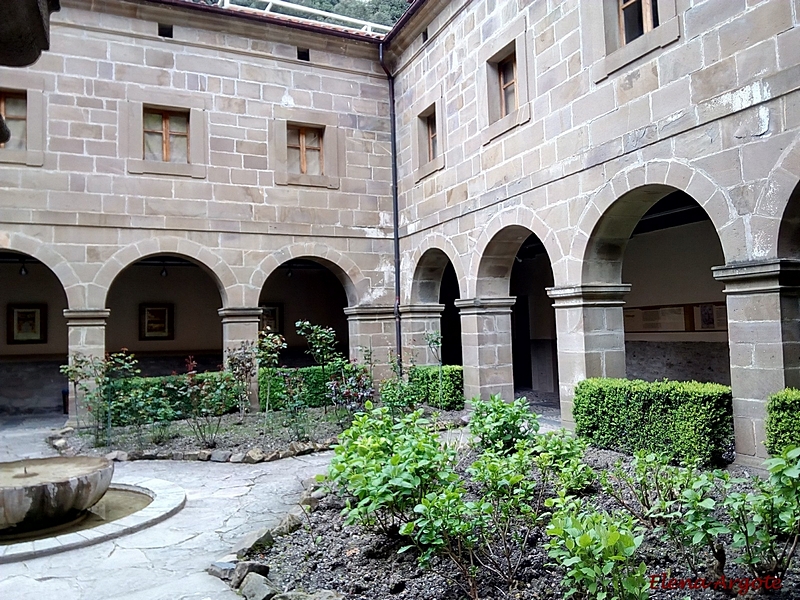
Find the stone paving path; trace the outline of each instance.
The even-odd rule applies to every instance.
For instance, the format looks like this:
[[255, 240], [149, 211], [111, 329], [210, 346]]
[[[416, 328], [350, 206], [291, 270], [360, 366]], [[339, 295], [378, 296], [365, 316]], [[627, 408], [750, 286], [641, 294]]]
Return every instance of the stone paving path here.
[[12, 461], [24, 458], [32, 458], [57, 455], [57, 452], [46, 443], [45, 439], [53, 430], [62, 428], [66, 421], [66, 417], [62, 415], [48, 415], [46, 416], [0, 416], [0, 462]]
[[[205, 569], [212, 561], [227, 553], [238, 538], [266, 523], [273, 517], [284, 513], [296, 503], [302, 490], [301, 480], [325, 471], [331, 456], [329, 452], [256, 465], [161, 461], [142, 461], [116, 464], [116, 476], [145, 475], [174, 482], [187, 490], [187, 505], [180, 513], [153, 527], [137, 533], [93, 546], [24, 562], [0, 565], [0, 598], [11, 600], [220, 600], [240, 598], [221, 581], [206, 574]], [[40, 441], [49, 431], [46, 425], [26, 431], [21, 427], [4, 427], [0, 435], [0, 460], [10, 460], [18, 443], [21, 455], [32, 456], [50, 454], [46, 445], [40, 448], [32, 431], [37, 430]]]

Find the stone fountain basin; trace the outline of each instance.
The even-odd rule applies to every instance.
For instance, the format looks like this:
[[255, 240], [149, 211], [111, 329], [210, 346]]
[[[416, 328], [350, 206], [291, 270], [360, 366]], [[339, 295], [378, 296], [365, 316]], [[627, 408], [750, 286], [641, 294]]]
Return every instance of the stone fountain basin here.
[[77, 456], [34, 459], [0, 463], [0, 530], [18, 526], [48, 525], [68, 518], [91, 507], [101, 499], [110, 485], [114, 469], [113, 463], [102, 457]]

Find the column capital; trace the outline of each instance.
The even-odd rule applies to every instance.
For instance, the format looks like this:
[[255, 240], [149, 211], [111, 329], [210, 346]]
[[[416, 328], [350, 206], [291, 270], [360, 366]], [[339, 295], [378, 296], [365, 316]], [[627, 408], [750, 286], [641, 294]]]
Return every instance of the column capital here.
[[259, 307], [231, 307], [227, 308], [221, 308], [217, 311], [222, 320], [223, 324], [237, 322], [242, 323], [255, 322], [259, 322], [262, 314], [262, 309]]
[[371, 320], [369, 321], [379, 320], [394, 319], [394, 306], [376, 306], [364, 305], [344, 308], [344, 312], [349, 320]]
[[625, 305], [622, 297], [630, 291], [632, 284], [585, 284], [581, 285], [546, 288], [548, 296], [553, 299], [555, 308], [590, 307], [617, 307]]
[[445, 307], [443, 304], [424, 303], [420, 304], [400, 305], [400, 311], [402, 315], [412, 318], [439, 318]]
[[730, 264], [712, 268], [714, 278], [725, 283], [724, 293], [729, 294], [752, 294], [800, 290], [800, 260], [792, 259], [770, 259], [772, 260], [754, 261]]
[[104, 326], [110, 314], [110, 309], [63, 309], [63, 315], [67, 320], [68, 326]]
[[484, 314], [491, 313], [495, 314], [510, 313], [512, 308], [516, 302], [516, 297], [484, 297], [478, 298], [456, 299], [454, 303], [459, 310], [461, 314]]

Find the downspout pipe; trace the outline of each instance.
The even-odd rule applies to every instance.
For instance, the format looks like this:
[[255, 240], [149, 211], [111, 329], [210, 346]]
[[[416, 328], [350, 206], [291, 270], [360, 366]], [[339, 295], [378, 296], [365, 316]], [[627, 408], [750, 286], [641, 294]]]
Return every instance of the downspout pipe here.
[[399, 371], [402, 375], [402, 337], [400, 306], [400, 256], [399, 223], [398, 177], [397, 156], [397, 145], [394, 77], [385, 64], [384, 41], [379, 44], [379, 61], [381, 66], [386, 74], [389, 87], [390, 142], [392, 173], [392, 195], [393, 229], [394, 267], [395, 301], [394, 308], [396, 347], [396, 354]]

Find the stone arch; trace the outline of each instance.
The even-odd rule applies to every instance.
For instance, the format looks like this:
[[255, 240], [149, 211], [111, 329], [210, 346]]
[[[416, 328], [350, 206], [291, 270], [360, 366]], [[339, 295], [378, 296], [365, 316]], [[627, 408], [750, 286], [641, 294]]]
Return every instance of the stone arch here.
[[[775, 249], [765, 258], [800, 258], [800, 172], [800, 136], [782, 156], [780, 162], [770, 173], [768, 183], [763, 188], [755, 206], [761, 218], [774, 220], [779, 217], [774, 235], [775, 243], [769, 245]], [[766, 223], [762, 223], [762, 228], [766, 229]]]
[[655, 161], [646, 165], [637, 165], [619, 173], [594, 196], [581, 215], [574, 238], [571, 254], [582, 259], [581, 283], [621, 283], [623, 252], [633, 230], [644, 214], [657, 202], [675, 190], [686, 192], [702, 207], [712, 222], [719, 237], [726, 263], [738, 260], [745, 260], [748, 255], [743, 221], [723, 189], [705, 174], [678, 161]]
[[535, 234], [546, 250], [551, 266], [564, 255], [553, 230], [529, 208], [520, 206], [496, 214], [485, 227], [475, 246], [470, 266], [470, 295], [476, 297], [508, 296], [509, 292], [510, 276], [515, 257], [521, 246], [531, 234]]
[[411, 281], [403, 286], [405, 291], [404, 303], [438, 303], [438, 299], [441, 279], [448, 262], [453, 265], [459, 284], [459, 291], [463, 296], [466, 277], [456, 249], [450, 240], [439, 234], [425, 236], [423, 241], [416, 247], [409, 261], [408, 267], [401, 268], [401, 273], [412, 273]]
[[109, 258], [97, 273], [88, 291], [89, 306], [97, 308], [105, 307], [108, 293], [113, 282], [122, 271], [143, 258], [155, 255], [169, 255], [184, 258], [201, 266], [213, 280], [218, 288], [223, 309], [236, 304], [232, 302], [232, 296], [238, 300], [244, 296], [236, 291], [241, 288], [233, 272], [223, 259], [207, 248], [193, 241], [175, 237], [153, 237], [131, 244], [121, 249]]
[[281, 265], [289, 260], [302, 258], [316, 262], [324, 266], [333, 272], [344, 288], [349, 307], [357, 306], [368, 293], [370, 288], [370, 282], [353, 260], [337, 251], [323, 244], [311, 243], [297, 243], [285, 247], [271, 254], [261, 261], [251, 277], [245, 296], [246, 306], [257, 306], [260, 293], [269, 276]]
[[86, 307], [86, 291], [84, 285], [70, 263], [59, 253], [47, 244], [33, 237], [17, 232], [11, 233], [0, 233], [0, 248], [25, 254], [39, 260], [53, 272], [63, 288], [67, 298], [68, 308], [73, 309]]

